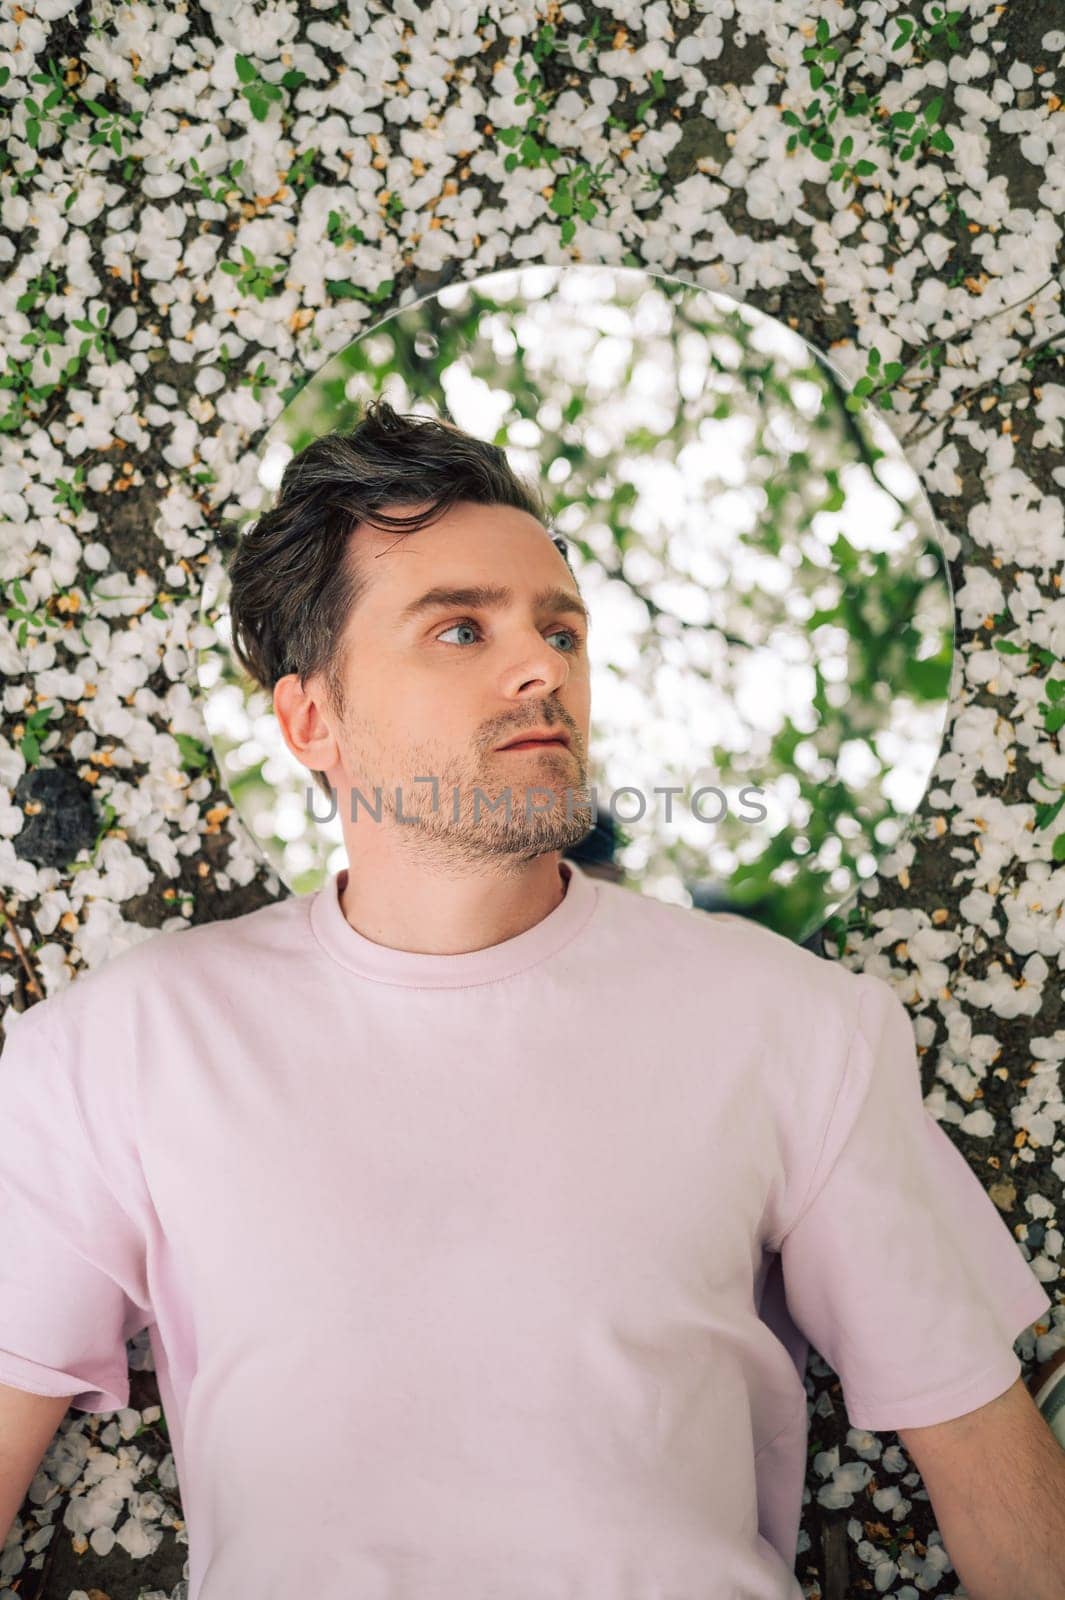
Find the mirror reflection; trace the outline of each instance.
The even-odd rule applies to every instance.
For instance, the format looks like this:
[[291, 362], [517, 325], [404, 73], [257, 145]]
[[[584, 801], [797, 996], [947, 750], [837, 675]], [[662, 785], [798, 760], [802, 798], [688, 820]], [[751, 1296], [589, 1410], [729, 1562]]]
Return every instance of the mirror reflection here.
[[[542, 527], [556, 541], [590, 616], [586, 642], [590, 706], [585, 762], [590, 810], [563, 855], [631, 887], [676, 903], [747, 914], [804, 943], [845, 906], [907, 832], [937, 759], [948, 710], [953, 664], [953, 604], [932, 512], [884, 419], [848, 405], [847, 381], [788, 326], [722, 295], [641, 269], [536, 266], [450, 286], [387, 317], [325, 363], [277, 418], [261, 446], [255, 492], [231, 526], [236, 537], [270, 510], [289, 464], [314, 441], [351, 431], [376, 400], [402, 414], [440, 419], [497, 446], [543, 507]], [[234, 653], [226, 568], [219, 561], [208, 572], [201, 618], [213, 638], [197, 660], [207, 724], [234, 807], [280, 878], [296, 893], [310, 892], [347, 863], [339, 818], [314, 774], [287, 747], [273, 705], [273, 684], [256, 683]], [[430, 551], [431, 526], [414, 535]], [[354, 537], [382, 538], [363, 525]]]

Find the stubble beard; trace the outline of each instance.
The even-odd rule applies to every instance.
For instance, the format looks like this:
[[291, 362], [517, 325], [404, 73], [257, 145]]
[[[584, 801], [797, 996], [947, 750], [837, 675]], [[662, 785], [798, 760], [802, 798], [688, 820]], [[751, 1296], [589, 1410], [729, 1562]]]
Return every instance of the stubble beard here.
[[411, 752], [406, 763], [406, 776], [382, 776], [382, 759], [348, 743], [348, 771], [376, 774], [372, 780], [354, 780], [350, 793], [337, 797], [346, 817], [353, 812], [356, 826], [395, 828], [414, 852], [438, 864], [457, 861], [467, 866], [489, 863], [499, 869], [509, 862], [517, 869], [526, 861], [551, 851], [566, 849], [582, 841], [595, 824], [586, 771], [579, 757], [564, 751], [539, 758], [514, 758], [513, 763], [487, 753], [480, 772], [468, 773], [458, 760], [441, 760], [438, 754]]

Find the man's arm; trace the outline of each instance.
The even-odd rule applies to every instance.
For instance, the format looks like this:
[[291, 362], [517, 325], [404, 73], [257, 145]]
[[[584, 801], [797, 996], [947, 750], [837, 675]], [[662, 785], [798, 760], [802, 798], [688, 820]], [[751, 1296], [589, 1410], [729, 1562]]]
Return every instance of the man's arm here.
[[0, 1383], [0, 1549], [4, 1545], [43, 1457], [70, 1404], [71, 1395], [57, 1397], [34, 1394]]
[[1037, 1407], [1021, 1377], [1006, 1392], [982, 1407], [943, 1423], [898, 1431], [898, 1436], [924, 1481], [944, 1544], [971, 1600], [1061, 1600], [1065, 1593], [1065, 1452]]

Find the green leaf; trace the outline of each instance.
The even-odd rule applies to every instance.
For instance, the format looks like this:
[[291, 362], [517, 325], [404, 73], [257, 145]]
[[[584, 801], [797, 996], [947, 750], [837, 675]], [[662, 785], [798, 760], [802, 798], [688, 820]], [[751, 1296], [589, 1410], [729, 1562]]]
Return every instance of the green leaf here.
[[326, 280], [326, 290], [333, 298], [342, 299], [366, 299], [365, 293], [359, 286], [344, 280]]
[[257, 76], [257, 71], [248, 58], [238, 53], [235, 58], [235, 65], [238, 77], [245, 84], [253, 82]]
[[1049, 826], [1054, 820], [1065, 804], [1065, 792], [1057, 800], [1051, 803], [1037, 802], [1035, 806], [1035, 817], [1036, 827], [1041, 830]]
[[208, 763], [209, 759], [208, 754], [195, 738], [183, 733], [175, 733], [174, 737], [181, 752], [182, 765], [194, 768], [202, 767]]

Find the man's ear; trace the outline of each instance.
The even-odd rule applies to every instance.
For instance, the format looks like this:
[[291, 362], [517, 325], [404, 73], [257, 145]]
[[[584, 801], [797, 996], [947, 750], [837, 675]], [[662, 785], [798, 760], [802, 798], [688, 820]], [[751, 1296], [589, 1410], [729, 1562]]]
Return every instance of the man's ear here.
[[340, 761], [339, 744], [322, 705], [323, 689], [321, 681], [313, 676], [302, 686], [297, 674], [291, 672], [278, 680], [273, 691], [274, 712], [287, 747], [299, 762], [310, 770], [322, 771], [328, 774]]

